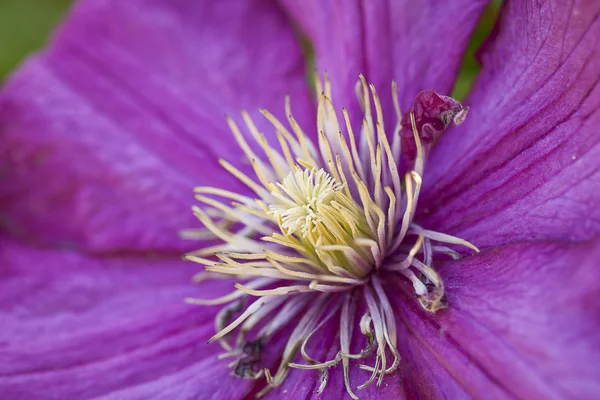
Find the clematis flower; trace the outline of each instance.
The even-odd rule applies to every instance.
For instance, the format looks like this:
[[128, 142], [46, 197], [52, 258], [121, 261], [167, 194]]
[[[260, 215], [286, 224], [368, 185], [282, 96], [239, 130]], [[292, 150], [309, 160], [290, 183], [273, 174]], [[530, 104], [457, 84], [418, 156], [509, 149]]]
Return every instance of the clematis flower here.
[[[0, 284], [0, 394], [9, 399], [63, 398], [144, 399], [237, 399], [262, 394], [266, 398], [517, 398], [521, 399], [596, 398], [600, 393], [600, 277], [596, 267], [600, 258], [600, 170], [599, 6], [596, 1], [551, 2], [515, 1], [505, 3], [497, 26], [480, 54], [483, 68], [465, 105], [448, 97], [465, 45], [486, 2], [367, 2], [361, 4], [315, 1], [237, 1], [85, 0], [77, 3], [44, 51], [31, 57], [7, 80], [0, 96], [2, 253]], [[312, 42], [320, 85], [314, 91], [306, 82], [306, 66], [298, 34]], [[210, 270], [198, 276], [199, 264], [180, 260], [184, 253]], [[199, 203], [189, 213], [194, 186]]]

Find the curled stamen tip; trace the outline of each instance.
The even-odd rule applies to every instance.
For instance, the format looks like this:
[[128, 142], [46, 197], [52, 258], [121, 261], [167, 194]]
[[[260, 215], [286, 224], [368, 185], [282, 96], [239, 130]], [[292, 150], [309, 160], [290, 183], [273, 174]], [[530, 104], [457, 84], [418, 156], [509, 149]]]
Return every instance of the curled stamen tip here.
[[317, 394], [321, 394], [324, 390], [327, 384], [328, 380], [328, 373], [326, 369], [321, 369], [320, 372], [320, 378], [321, 382], [319, 387], [317, 391]]
[[459, 125], [463, 123], [465, 120], [470, 109], [470, 107], [468, 106], [466, 107], [465, 107], [461, 110], [453, 117], [453, 121], [455, 125]]
[[440, 310], [448, 307], [448, 302], [447, 297], [444, 293], [440, 296], [434, 295], [429, 295], [418, 296], [418, 300], [421, 306], [427, 311], [434, 313]]
[[464, 240], [462, 240], [461, 243], [462, 244], [467, 247], [473, 250], [474, 252], [479, 253], [482, 251], [479, 248], [468, 241]]
[[414, 181], [418, 184], [422, 184], [422, 179], [418, 172], [414, 171], [411, 171], [410, 173]]

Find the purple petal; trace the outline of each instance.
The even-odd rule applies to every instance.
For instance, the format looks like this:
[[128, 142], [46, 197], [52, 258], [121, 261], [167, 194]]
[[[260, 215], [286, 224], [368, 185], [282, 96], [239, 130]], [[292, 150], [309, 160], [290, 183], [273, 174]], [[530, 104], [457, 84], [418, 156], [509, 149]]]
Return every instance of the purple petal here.
[[596, 1], [570, 2], [513, 2], [506, 5], [495, 33], [482, 54], [483, 69], [468, 103], [472, 108], [464, 125], [446, 132], [433, 148], [425, 175], [421, 211], [429, 212], [429, 217], [419, 222], [428, 227], [459, 235], [482, 247], [524, 239], [557, 239], [584, 240], [600, 233], [600, 136], [597, 129], [600, 124], [600, 87], [597, 80], [600, 75], [600, 4]]
[[120, 258], [93, 258], [70, 252], [35, 249], [4, 238], [0, 250], [3, 256], [2, 275], [0, 282], [0, 391], [5, 398], [51, 398], [64, 399], [87, 398], [111, 394], [110, 398], [144, 399], [153, 396], [164, 398], [190, 398], [202, 393], [214, 393], [215, 398], [241, 398], [249, 389], [247, 382], [230, 378], [226, 363], [215, 360], [220, 348], [204, 343], [214, 332], [214, 309], [186, 305], [183, 300], [185, 296], [213, 297], [232, 289], [231, 282], [224, 282], [198, 288], [190, 283], [191, 272], [198, 268], [189, 263], [140, 257]]
[[315, 47], [317, 68], [320, 72], [328, 71], [331, 78], [334, 104], [352, 109], [351, 115], [360, 119], [362, 115], [358, 109], [354, 87], [360, 72], [377, 88], [384, 107], [384, 114], [393, 118], [390, 84], [395, 79], [398, 85], [400, 104], [406, 110], [420, 91], [430, 89], [449, 95], [471, 33], [487, 2], [467, 0], [444, 2], [433, 0], [415, 2], [410, 0], [394, 1], [379, 0], [369, 1], [343, 2], [314, 0], [310, 1], [280, 0], [286, 6]]
[[448, 264], [440, 270], [445, 282], [449, 308], [432, 316], [423, 312], [415, 302], [401, 296], [394, 298], [399, 318], [405, 322], [406, 330], [398, 334], [405, 363], [404, 368], [411, 391], [419, 398], [486, 398], [561, 399], [565, 398], [590, 399], [600, 396], [600, 374], [596, 364], [600, 357], [600, 302], [597, 295], [600, 289], [600, 281], [597, 266], [600, 259], [600, 240], [588, 243], [541, 242], [510, 245]]
[[[313, 113], [305, 81], [303, 57], [289, 23], [278, 8], [269, 3], [245, 1], [147, 1], [87, 0], [79, 3], [65, 22], [48, 50], [30, 60], [11, 77], [0, 97], [1, 154], [2, 188], [0, 195], [3, 224], [15, 233], [32, 240], [78, 246], [95, 252], [146, 249], [179, 251], [183, 248], [176, 231], [198, 225], [189, 210], [193, 200], [191, 187], [203, 184], [245, 189], [216, 163], [219, 156], [241, 165], [240, 152], [224, 118], [225, 112], [237, 116], [242, 108], [248, 108], [255, 117], [260, 106], [282, 117], [285, 94], [291, 94], [298, 120]], [[260, 128], [266, 121], [261, 117], [256, 120]], [[273, 129], [265, 129], [265, 133], [274, 134]]]

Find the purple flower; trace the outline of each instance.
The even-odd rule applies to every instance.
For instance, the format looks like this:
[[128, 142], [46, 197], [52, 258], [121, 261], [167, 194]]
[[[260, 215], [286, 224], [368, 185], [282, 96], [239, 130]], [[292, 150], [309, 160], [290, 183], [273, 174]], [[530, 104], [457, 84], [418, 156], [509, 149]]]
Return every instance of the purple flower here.
[[[448, 97], [465, 45], [485, 2], [367, 2], [357, 5], [318, 1], [232, 1], [88, 0], [78, 3], [45, 51], [32, 57], [7, 81], [0, 98], [2, 240], [0, 274], [0, 393], [8, 399], [133, 399], [164, 398], [237, 399], [263, 390], [265, 380], [247, 380], [267, 367], [276, 378], [280, 360], [310, 365], [293, 344], [319, 326], [304, 350], [316, 362], [332, 362], [315, 370], [292, 369], [265, 398], [317, 398], [318, 387], [326, 381], [323, 398], [347, 398], [348, 387], [361, 398], [517, 398], [521, 399], [594, 398], [600, 396], [600, 277], [596, 267], [600, 258], [600, 167], [599, 4], [595, 1], [507, 2], [493, 34], [480, 54], [483, 68], [467, 101], [471, 112], [461, 126], [465, 109]], [[328, 268], [323, 274], [304, 279], [268, 280], [219, 279], [190, 284], [199, 266], [179, 259], [186, 252], [219, 273], [236, 264], [245, 275], [261, 269], [287, 274], [301, 262], [283, 252], [247, 259], [229, 252], [260, 253], [249, 249], [272, 231], [318, 251], [311, 261]], [[231, 221], [202, 204], [194, 209], [205, 225], [229, 240], [181, 241], [179, 231], [200, 225], [190, 211], [192, 186], [227, 190], [250, 210]], [[288, 142], [291, 154], [304, 153], [297, 175], [283, 170], [275, 183], [265, 178], [257, 195], [217, 163], [222, 158], [256, 181], [249, 158], [270, 174], [264, 142], [245, 128], [251, 119], [273, 149]], [[265, 303], [244, 341], [236, 344], [239, 328], [226, 338], [233, 357], [217, 359], [223, 348], [207, 339], [258, 301]], [[234, 280], [250, 287], [248, 293], [292, 286], [300, 292], [281, 296], [245, 296], [247, 302], [204, 307], [185, 304], [184, 297], [214, 299], [232, 292]], [[331, 82], [312, 96], [297, 32], [302, 32], [314, 45], [319, 76], [328, 71]], [[358, 157], [347, 156], [336, 134], [330, 99], [349, 143], [342, 105], [356, 136]], [[288, 94], [294, 119], [316, 149], [296, 144], [283, 133], [297, 134], [283, 102]], [[375, 110], [378, 98], [382, 111], [358, 140], [364, 114], [356, 93]], [[224, 113], [249, 144], [245, 156], [229, 133]], [[325, 238], [350, 230], [354, 233], [338, 243], [344, 250], [323, 248]], [[200, 201], [223, 200], [214, 189], [199, 189]], [[263, 207], [245, 200], [273, 196], [278, 187], [282, 195]], [[294, 189], [311, 188], [306, 204], [290, 195]], [[269, 341], [256, 340], [264, 327], [278, 328]], [[379, 92], [356, 83], [360, 72]], [[441, 242], [477, 245], [481, 253]], [[347, 357], [366, 348], [372, 352], [361, 360]], [[371, 377], [375, 365], [375, 382], [363, 389], [355, 389]], [[205, 231], [187, 230], [188, 238], [205, 237]], [[291, 164], [283, 152], [272, 164]], [[322, 252], [333, 251], [338, 262], [332, 263]], [[209, 256], [223, 251], [219, 265]], [[401, 182], [394, 181], [394, 162]], [[284, 127], [273, 129], [275, 117]]]

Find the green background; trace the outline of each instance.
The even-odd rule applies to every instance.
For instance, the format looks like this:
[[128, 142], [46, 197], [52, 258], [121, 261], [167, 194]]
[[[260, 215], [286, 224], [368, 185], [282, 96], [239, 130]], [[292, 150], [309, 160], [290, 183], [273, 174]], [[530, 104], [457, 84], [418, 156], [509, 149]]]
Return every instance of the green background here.
[[[49, 33], [62, 16], [66, 12], [71, 1], [67, 0], [0, 0], [0, 80], [12, 70], [29, 53], [42, 47]], [[452, 96], [461, 99], [465, 96], [472, 82], [480, 68], [474, 57], [476, 50], [487, 36], [494, 24], [500, 5], [500, 1], [493, 1], [484, 13], [468, 48], [454, 92]]]
[[49, 32], [67, 10], [70, 0], [0, 0], [0, 77], [4, 77], [12, 69], [30, 52], [43, 46]]

